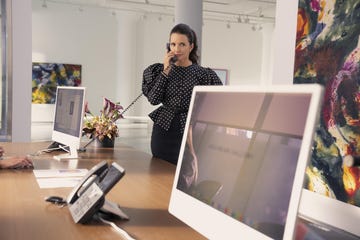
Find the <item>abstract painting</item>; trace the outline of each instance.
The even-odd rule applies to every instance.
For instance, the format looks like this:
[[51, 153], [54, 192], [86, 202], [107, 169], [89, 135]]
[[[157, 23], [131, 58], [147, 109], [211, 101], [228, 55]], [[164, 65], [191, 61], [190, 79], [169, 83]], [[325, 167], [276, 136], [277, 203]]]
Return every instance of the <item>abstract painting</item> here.
[[344, 202], [360, 206], [360, 167], [345, 164], [345, 160], [360, 157], [360, 93], [359, 89], [360, 83], [360, 47], [359, 43], [360, 29], [360, 0], [355, 0], [299, 0], [298, 10], [294, 70], [294, 83], [319, 83], [325, 87], [325, 91], [322, 109], [320, 113], [320, 123], [316, 131], [311, 160], [306, 171], [306, 177], [305, 188]]
[[32, 103], [41, 104], [54, 104], [56, 96], [56, 90], [57, 86], [81, 86], [81, 65], [74, 64], [52, 63], [45, 63], [33, 62], [32, 67]]

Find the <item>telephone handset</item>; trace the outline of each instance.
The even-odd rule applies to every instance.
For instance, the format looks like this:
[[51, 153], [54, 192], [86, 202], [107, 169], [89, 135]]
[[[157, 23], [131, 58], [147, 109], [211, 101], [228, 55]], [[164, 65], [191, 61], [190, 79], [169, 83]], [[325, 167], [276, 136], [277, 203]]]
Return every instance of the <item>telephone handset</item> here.
[[[170, 64], [176, 64], [174, 63], [178, 60], [176, 55], [170, 59]], [[166, 46], [168, 52], [172, 51], [171, 50], [170, 47], [170, 43], [167, 43]]]
[[71, 192], [68, 196], [67, 198], [67, 202], [68, 204], [72, 204], [78, 199], [82, 192], [83, 192], [94, 182], [99, 178], [103, 177], [103, 175], [108, 169], [108, 165], [106, 161], [102, 161], [90, 169], [87, 173], [77, 185], [73, 188]]
[[106, 161], [102, 161], [91, 169], [76, 187], [72, 190], [67, 199], [69, 205], [69, 209], [75, 223], [87, 223], [96, 212], [101, 211], [114, 214], [124, 219], [128, 219], [128, 216], [122, 212], [118, 206], [105, 200], [105, 196], [112, 188], [125, 174], [125, 170], [121, 166], [114, 162], [110, 166]]

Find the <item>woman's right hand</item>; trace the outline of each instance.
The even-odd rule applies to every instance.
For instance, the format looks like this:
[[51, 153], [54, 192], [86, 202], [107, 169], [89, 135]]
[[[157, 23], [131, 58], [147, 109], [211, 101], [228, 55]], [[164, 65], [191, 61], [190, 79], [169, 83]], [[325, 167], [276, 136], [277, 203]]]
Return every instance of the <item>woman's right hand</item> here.
[[169, 51], [165, 53], [164, 60], [164, 64], [163, 62], [164, 67], [163, 72], [168, 75], [170, 71], [171, 67], [170, 60], [176, 55], [171, 51]]

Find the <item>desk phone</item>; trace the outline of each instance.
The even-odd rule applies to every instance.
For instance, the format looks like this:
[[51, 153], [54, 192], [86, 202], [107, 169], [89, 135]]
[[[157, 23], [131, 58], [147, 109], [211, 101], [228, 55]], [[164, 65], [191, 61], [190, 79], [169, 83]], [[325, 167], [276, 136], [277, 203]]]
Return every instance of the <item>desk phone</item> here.
[[[94, 214], [101, 210], [105, 203], [105, 196], [119, 180], [123, 177], [125, 173], [125, 169], [121, 167], [121, 166], [114, 162], [110, 166], [106, 161], [102, 161], [96, 165], [89, 171], [75, 188], [70, 193], [67, 198], [67, 202], [69, 205], [69, 209], [75, 223], [86, 223], [92, 218]], [[122, 218], [128, 219], [128, 217], [120, 211], [118, 215], [119, 209], [115, 209], [114, 213]], [[109, 213], [109, 208], [105, 210]]]

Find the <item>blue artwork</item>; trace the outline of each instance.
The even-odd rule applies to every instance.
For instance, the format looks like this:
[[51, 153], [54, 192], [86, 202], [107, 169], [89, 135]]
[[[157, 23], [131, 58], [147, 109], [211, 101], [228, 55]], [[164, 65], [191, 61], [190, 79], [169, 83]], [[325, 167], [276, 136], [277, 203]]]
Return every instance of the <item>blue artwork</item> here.
[[54, 104], [56, 96], [56, 90], [57, 86], [81, 86], [81, 65], [72, 64], [52, 63], [43, 63], [33, 62], [32, 67], [32, 103], [45, 104]]

